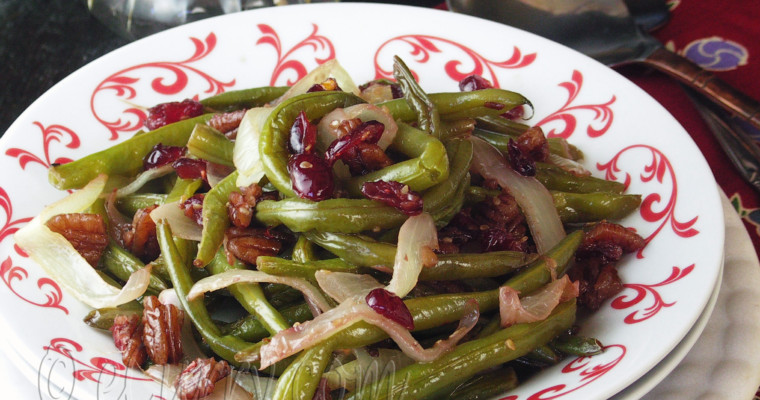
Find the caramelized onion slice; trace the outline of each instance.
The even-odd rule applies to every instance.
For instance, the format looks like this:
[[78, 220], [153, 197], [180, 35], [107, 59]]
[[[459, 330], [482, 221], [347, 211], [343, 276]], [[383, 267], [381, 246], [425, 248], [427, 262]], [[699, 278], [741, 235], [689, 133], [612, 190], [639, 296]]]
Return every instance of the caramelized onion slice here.
[[579, 293], [579, 287], [578, 282], [571, 282], [568, 276], [567, 275], [548, 284], [531, 295], [519, 299], [518, 292], [507, 286], [502, 286], [499, 290], [499, 306], [501, 326], [505, 327], [520, 323], [529, 323], [543, 320], [549, 316], [554, 308], [559, 304], [570, 299], [577, 297]]

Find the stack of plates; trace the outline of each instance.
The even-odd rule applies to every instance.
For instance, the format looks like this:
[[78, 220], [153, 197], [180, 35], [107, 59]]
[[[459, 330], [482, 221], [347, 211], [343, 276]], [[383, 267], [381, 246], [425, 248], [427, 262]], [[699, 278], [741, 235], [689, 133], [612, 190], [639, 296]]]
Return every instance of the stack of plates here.
[[522, 93], [531, 100], [536, 110], [530, 122], [551, 135], [565, 137], [585, 152], [584, 165], [596, 175], [628, 183], [628, 192], [642, 194], [642, 211], [621, 221], [647, 239], [646, 249], [625, 259], [618, 269], [627, 288], [595, 314], [580, 318], [581, 334], [597, 337], [608, 347], [604, 354], [586, 359], [567, 360], [523, 383], [510, 397], [608, 398], [628, 387], [620, 396], [639, 396], [658, 382], [686, 353], [706, 323], [720, 287], [724, 224], [720, 198], [709, 168], [689, 136], [663, 108], [633, 84], [601, 64], [545, 39], [499, 24], [435, 10], [375, 4], [322, 4], [270, 8], [213, 18], [173, 29], [128, 45], [84, 67], [54, 87], [22, 114], [0, 141], [4, 156], [0, 163], [6, 175], [0, 179], [0, 203], [7, 216], [0, 240], [1, 268], [0, 300], [5, 306], [0, 316], [9, 349], [35, 371], [41, 371], [47, 386], [84, 399], [124, 392], [132, 399], [161, 395], [161, 387], [145, 380], [138, 372], [125, 370], [108, 334], [90, 329], [80, 321], [89, 310], [51, 280], [14, 245], [10, 233], [52, 201], [64, 196], [46, 183], [49, 164], [78, 158], [126, 139], [139, 129], [140, 115], [154, 104], [248, 87], [290, 84], [327, 59], [337, 58], [358, 83], [391, 75], [393, 54], [402, 56], [427, 91], [456, 91], [459, 79], [476, 72], [499, 86]]

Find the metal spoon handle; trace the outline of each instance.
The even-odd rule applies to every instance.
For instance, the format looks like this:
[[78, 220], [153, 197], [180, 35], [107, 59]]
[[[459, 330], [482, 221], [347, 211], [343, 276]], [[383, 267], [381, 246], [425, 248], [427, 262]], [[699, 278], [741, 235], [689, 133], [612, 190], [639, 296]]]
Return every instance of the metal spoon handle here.
[[647, 64], [678, 79], [683, 83], [703, 94], [731, 113], [760, 129], [760, 103], [754, 99], [739, 91], [718, 78], [712, 73], [703, 69], [689, 60], [660, 46], [643, 61]]
[[720, 109], [693, 90], [687, 88], [686, 92], [705, 121], [738, 172], [756, 191], [760, 192], [760, 149], [752, 138], [746, 132], [736, 119], [728, 118], [722, 118]]

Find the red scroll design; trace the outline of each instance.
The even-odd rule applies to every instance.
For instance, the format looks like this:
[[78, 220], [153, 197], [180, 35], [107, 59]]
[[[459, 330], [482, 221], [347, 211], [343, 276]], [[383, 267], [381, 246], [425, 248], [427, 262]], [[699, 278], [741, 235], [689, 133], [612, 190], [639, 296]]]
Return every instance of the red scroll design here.
[[[146, 117], [146, 108], [155, 104], [136, 104], [139, 89], [145, 91], [145, 87], [139, 88], [138, 84], [145, 80], [151, 79], [149, 89], [154, 93], [165, 95], [177, 95], [187, 88], [192, 77], [197, 77], [206, 82], [207, 86], [203, 93], [210, 95], [219, 94], [235, 84], [235, 80], [224, 82], [193, 66], [193, 64], [209, 56], [216, 46], [216, 35], [212, 32], [203, 40], [193, 37], [189, 38], [195, 49], [192, 55], [186, 59], [179, 61], [162, 61], [140, 64], [119, 71], [111, 75], [101, 82], [93, 92], [90, 101], [91, 111], [97, 120], [111, 132], [110, 140], [116, 140], [121, 133], [133, 132], [141, 128]], [[99, 113], [100, 99], [105, 97], [106, 92], [113, 94], [119, 101], [115, 103], [104, 101], [103, 110], [120, 109], [120, 115], [109, 117], [104, 116]], [[197, 97], [197, 93], [191, 93], [186, 97]]]
[[[658, 191], [652, 191], [644, 195], [639, 212], [644, 220], [651, 223], [658, 223], [657, 228], [644, 239], [647, 244], [653, 240], [661, 231], [664, 227], [669, 225], [675, 234], [683, 238], [693, 237], [700, 232], [694, 227], [698, 219], [698, 215], [683, 223], [675, 218], [675, 210], [677, 205], [678, 191], [677, 177], [673, 168], [666, 155], [656, 148], [649, 145], [638, 144], [626, 147], [618, 152], [609, 162], [597, 165], [598, 170], [605, 172], [605, 179], [612, 180], [618, 180], [618, 175], [623, 170], [619, 164], [626, 155], [631, 154], [633, 159], [650, 159], [639, 176], [640, 182], [652, 184]], [[625, 172], [624, 184], [627, 188], [633, 180], [629, 172]], [[646, 246], [637, 252], [637, 258], [643, 258], [643, 252]], [[643, 150], [644, 156], [640, 156]]]
[[[526, 398], [526, 400], [542, 400], [557, 399], [574, 392], [602, 377], [616, 367], [626, 355], [627, 350], [625, 346], [620, 344], [614, 344], [605, 346], [603, 355], [588, 357], [579, 357], [573, 360], [561, 369], [562, 374], [576, 374], [579, 380], [575, 385], [558, 384], [539, 391]], [[498, 399], [501, 400], [518, 400], [520, 396], [511, 395]]]
[[53, 338], [48, 346], [44, 346], [43, 350], [55, 352], [73, 361], [75, 365], [73, 375], [77, 380], [82, 381], [88, 380], [94, 382], [99, 382], [99, 377], [103, 375], [139, 381], [150, 381], [152, 379], [129, 375], [120, 371], [127, 372], [127, 367], [121, 363], [104, 357], [93, 357], [88, 361], [82, 361], [75, 356], [72, 351], [82, 352], [84, 348], [80, 344], [73, 340], [65, 338]]
[[[611, 107], [616, 100], [614, 94], [607, 102], [595, 104], [574, 104], [583, 87], [583, 75], [580, 71], [574, 70], [570, 81], [563, 82], [558, 85], [563, 88], [568, 92], [568, 98], [562, 107], [541, 120], [535, 125], [543, 127], [547, 136], [556, 137], [569, 138], [575, 131], [578, 124], [578, 118], [577, 114], [580, 112], [588, 112], [592, 113], [592, 118], [586, 127], [586, 132], [589, 137], [598, 137], [603, 135], [609, 130], [614, 118], [614, 114]], [[559, 128], [555, 127], [556, 123], [560, 123]]]
[[9, 257], [0, 264], [0, 278], [10, 291], [20, 299], [30, 304], [43, 308], [61, 309], [65, 314], [69, 314], [68, 309], [61, 305], [63, 297], [63, 293], [59, 285], [50, 278], [44, 277], [37, 280], [37, 287], [47, 300], [43, 302], [33, 301], [23, 295], [14, 287], [14, 283], [24, 281], [29, 275], [27, 270], [22, 267], [13, 265], [13, 260]]
[[[382, 54], [386, 50], [395, 54], [400, 53], [398, 44], [405, 45], [409, 48], [408, 53], [416, 63], [425, 64], [431, 60], [433, 54], [441, 54], [450, 59], [444, 63], [444, 69], [446, 73], [452, 80], [457, 82], [470, 75], [475, 74], [480, 75], [487, 79], [496, 87], [500, 87], [495, 68], [506, 69], [514, 69], [526, 67], [535, 61], [537, 53], [523, 54], [517, 46], [513, 47], [511, 56], [503, 61], [493, 61], [483, 56], [469, 47], [451, 40], [439, 37], [427, 35], [403, 35], [389, 39], [380, 46], [374, 56], [375, 79], [388, 78], [393, 77], [392, 68], [383, 68], [380, 64], [380, 60], [392, 60], [386, 54]], [[469, 64], [473, 66], [466, 69], [462, 67]], [[446, 47], [448, 51], [443, 51], [441, 47]]]
[[10, 148], [6, 151], [6, 155], [17, 158], [22, 169], [25, 169], [29, 163], [34, 163], [39, 164], [48, 169], [53, 164], [61, 164], [73, 161], [69, 158], [63, 157], [51, 158], [51, 148], [53, 143], [62, 143], [66, 148], [73, 149], [79, 148], [81, 143], [77, 134], [71, 129], [65, 126], [56, 124], [45, 127], [42, 123], [35, 121], [33, 124], [41, 130], [43, 142], [43, 155], [39, 156], [28, 150], [19, 148]]
[[657, 289], [671, 284], [685, 277], [694, 269], [695, 265], [693, 263], [687, 267], [682, 269], [673, 265], [670, 276], [658, 283], [652, 284], [623, 284], [625, 288], [635, 291], [635, 296], [629, 297], [625, 294], [618, 297], [612, 301], [611, 306], [616, 309], [626, 309], [634, 306], [651, 297], [651, 305], [643, 310], [637, 310], [629, 314], [624, 318], [624, 322], [628, 324], [635, 324], [646, 320], [652, 317], [658, 313], [664, 308], [673, 306], [677, 301], [669, 303], [664, 301]]
[[[318, 26], [313, 23], [313, 29], [310, 35], [285, 52], [283, 45], [277, 32], [270, 26], [266, 24], [259, 24], [258, 27], [263, 36], [255, 43], [271, 45], [275, 50], [277, 54], [277, 62], [270, 81], [270, 85], [275, 86], [279, 84], [292, 85], [307, 74], [309, 69], [304, 65], [302, 61], [293, 56], [300, 50], [307, 49], [313, 52], [313, 58], [319, 66], [327, 61], [335, 58], [335, 49], [331, 41], [326, 37], [318, 34]], [[289, 78], [284, 78], [284, 74], [288, 71], [291, 71], [296, 75]], [[284, 83], [281, 79], [287, 79]]]

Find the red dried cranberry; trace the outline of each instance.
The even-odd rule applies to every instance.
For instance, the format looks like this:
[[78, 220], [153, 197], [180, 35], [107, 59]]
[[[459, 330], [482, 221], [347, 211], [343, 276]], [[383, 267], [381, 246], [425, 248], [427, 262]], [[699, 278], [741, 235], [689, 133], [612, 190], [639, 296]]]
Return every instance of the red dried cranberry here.
[[488, 101], [483, 103], [484, 107], [496, 110], [501, 110], [505, 108], [505, 105], [501, 103]]
[[363, 142], [364, 143], [376, 144], [380, 139], [385, 128], [381, 122], [375, 120], [371, 120], [360, 124], [348, 134], [332, 142], [325, 153], [325, 157], [329, 165], [332, 166], [334, 162], [340, 159], [352, 148]]
[[150, 130], [154, 130], [163, 126], [182, 120], [198, 116], [203, 114], [203, 105], [199, 102], [191, 99], [187, 99], [181, 102], [170, 102], [157, 105], [149, 109], [149, 114], [145, 122], [145, 126]]
[[503, 117], [512, 120], [522, 119], [525, 115], [525, 109], [523, 105], [519, 105], [514, 107], [508, 111], [500, 115]]
[[397, 323], [410, 331], [414, 329], [414, 320], [408, 308], [401, 298], [390, 292], [382, 288], [376, 288], [369, 292], [365, 299], [370, 308], [379, 314]]
[[204, 160], [187, 158], [180, 158], [173, 162], [172, 165], [176, 172], [178, 177], [185, 179], [202, 179], [206, 182], [206, 163]]
[[143, 159], [143, 165], [145, 170], [159, 167], [167, 164], [172, 163], [184, 155], [186, 151], [186, 147], [170, 146], [165, 146], [159, 142], [153, 148]]
[[301, 111], [290, 129], [289, 142], [289, 149], [292, 154], [312, 153], [315, 147], [317, 136], [317, 129], [315, 125], [310, 122], [304, 111]]
[[204, 195], [202, 194], [196, 194], [189, 198], [179, 205], [184, 212], [187, 217], [193, 219], [199, 226], [203, 226], [202, 210]]
[[390, 84], [390, 86], [393, 99], [403, 98], [404, 97], [403, 92], [399, 84]]
[[364, 196], [370, 199], [380, 201], [397, 209], [407, 215], [419, 215], [423, 210], [423, 203], [421, 195], [409, 189], [409, 186], [395, 181], [385, 181], [379, 180], [374, 182], [365, 182], [362, 186], [361, 191]]
[[321, 83], [315, 84], [310, 87], [307, 91], [307, 93], [325, 91], [342, 91], [337, 82], [334, 78], [329, 78]]
[[493, 86], [490, 82], [481, 76], [476, 74], [474, 74], [466, 77], [459, 82], [460, 91], [464, 92], [492, 88]]
[[290, 157], [287, 167], [291, 180], [293, 189], [299, 197], [315, 201], [320, 201], [332, 197], [334, 186], [332, 172], [331, 168], [326, 161], [313, 154], [304, 153], [294, 155]]
[[513, 170], [524, 176], [535, 176], [536, 170], [535, 162], [526, 154], [522, 150], [513, 139], [509, 139], [508, 146], [508, 152], [510, 164]]

